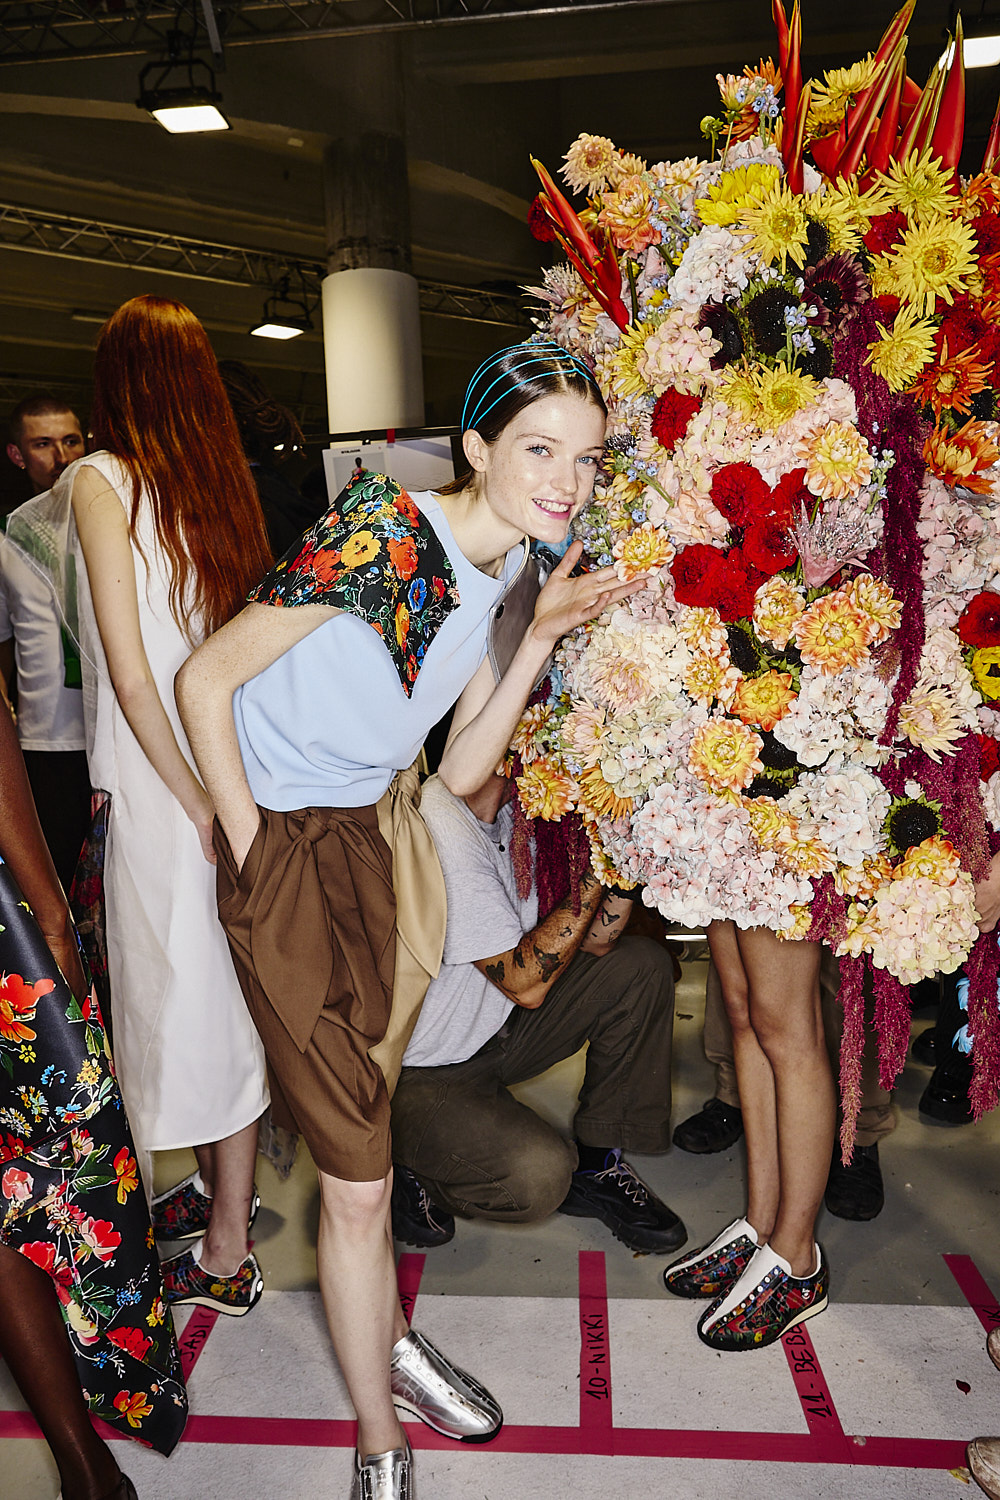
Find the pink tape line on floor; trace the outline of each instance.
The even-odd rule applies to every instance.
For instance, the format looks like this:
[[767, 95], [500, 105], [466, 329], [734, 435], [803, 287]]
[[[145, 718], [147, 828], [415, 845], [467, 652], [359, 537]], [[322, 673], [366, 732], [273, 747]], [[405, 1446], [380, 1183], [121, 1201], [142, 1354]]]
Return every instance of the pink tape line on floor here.
[[413, 1311], [418, 1295], [425, 1259], [425, 1255], [419, 1254], [402, 1253], [397, 1266], [397, 1281], [401, 1305], [408, 1322], [412, 1322]]
[[781, 1342], [811, 1437], [822, 1455], [830, 1462], [841, 1462], [848, 1442], [809, 1334], [803, 1324], [784, 1335]]
[[611, 1376], [611, 1369], [605, 1258], [602, 1252], [581, 1251], [579, 1256], [580, 1388], [579, 1402], [580, 1416], [579, 1451], [598, 1454], [615, 1453]]
[[1000, 1325], [1000, 1304], [970, 1256], [964, 1255], [945, 1254], [943, 1258], [963, 1294], [980, 1321], [987, 1334]]

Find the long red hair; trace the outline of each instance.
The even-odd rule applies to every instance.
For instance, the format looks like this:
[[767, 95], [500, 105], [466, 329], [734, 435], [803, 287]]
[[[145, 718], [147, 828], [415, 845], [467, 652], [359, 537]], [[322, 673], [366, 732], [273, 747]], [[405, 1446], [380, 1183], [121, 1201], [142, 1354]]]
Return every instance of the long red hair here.
[[144, 294], [124, 303], [102, 327], [95, 355], [92, 428], [95, 447], [109, 450], [124, 464], [134, 482], [129, 525], [134, 539], [142, 488], [149, 494], [156, 534], [170, 565], [170, 607], [180, 626], [190, 635], [193, 614], [210, 634], [242, 609], [247, 594], [273, 562], [258, 495], [214, 354], [201, 323], [186, 306], [170, 299]]

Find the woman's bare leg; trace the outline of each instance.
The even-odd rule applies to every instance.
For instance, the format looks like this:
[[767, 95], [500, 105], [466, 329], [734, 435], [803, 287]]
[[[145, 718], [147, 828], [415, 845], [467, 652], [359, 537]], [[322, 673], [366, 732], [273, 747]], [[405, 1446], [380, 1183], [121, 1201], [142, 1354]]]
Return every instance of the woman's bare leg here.
[[818, 982], [820, 947], [817, 943], [780, 941], [770, 930], [759, 928], [738, 932], [737, 941], [749, 985], [751, 1024], [772, 1073], [776, 1111], [780, 1193], [775, 1221], [768, 1233], [770, 1247], [790, 1263], [793, 1276], [808, 1276], [815, 1270], [814, 1229], [829, 1170], [835, 1126], [836, 1103], [833, 1079], [824, 1039]]
[[370, 1182], [351, 1182], [320, 1172], [321, 1205], [317, 1258], [319, 1282], [335, 1351], [358, 1417], [358, 1451], [363, 1455], [387, 1451], [403, 1445], [403, 1435], [392, 1401], [389, 1369], [392, 1345], [408, 1331], [399, 1301], [392, 1242], [388, 1231], [391, 1178]]
[[81, 1391], [78, 1374], [52, 1282], [41, 1269], [7, 1246], [0, 1245], [0, 1351], [56, 1459], [64, 1500], [100, 1500], [110, 1495], [121, 1480], [121, 1473], [107, 1446], [95, 1433]]
[[746, 1218], [763, 1243], [770, 1237], [778, 1212], [780, 1193], [778, 1134], [774, 1079], [770, 1062], [761, 1047], [751, 1023], [748, 981], [734, 923], [720, 921], [711, 923], [708, 930], [710, 948], [719, 976], [733, 1040], [733, 1053], [746, 1141], [748, 1190]]
[[212, 1198], [211, 1219], [204, 1238], [201, 1261], [205, 1269], [226, 1276], [235, 1274], [248, 1252], [248, 1224], [252, 1199], [258, 1132], [256, 1121], [227, 1138], [194, 1148], [205, 1192]]

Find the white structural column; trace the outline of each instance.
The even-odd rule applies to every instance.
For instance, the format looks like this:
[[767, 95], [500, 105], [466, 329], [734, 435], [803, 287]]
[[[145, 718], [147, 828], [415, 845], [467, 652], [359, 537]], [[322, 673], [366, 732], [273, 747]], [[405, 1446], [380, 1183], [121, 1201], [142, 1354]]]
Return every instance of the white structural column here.
[[328, 274], [323, 282], [322, 307], [330, 432], [347, 436], [359, 431], [420, 426], [424, 420], [422, 364], [418, 285], [411, 273], [409, 206], [401, 38], [374, 36], [344, 39], [343, 65], [331, 79], [331, 103], [338, 121], [324, 160]]

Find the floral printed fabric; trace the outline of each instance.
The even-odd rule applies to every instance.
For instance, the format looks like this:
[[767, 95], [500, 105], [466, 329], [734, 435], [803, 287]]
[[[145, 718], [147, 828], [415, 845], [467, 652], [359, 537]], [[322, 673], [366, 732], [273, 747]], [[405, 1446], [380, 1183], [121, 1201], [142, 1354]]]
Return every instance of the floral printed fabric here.
[[286, 606], [318, 603], [334, 606], [366, 621], [381, 635], [393, 661], [405, 693], [410, 696], [429, 645], [446, 618], [460, 602], [455, 572], [437, 535], [406, 492], [386, 475], [364, 472], [352, 479], [331, 507], [284, 556], [249, 595], [249, 602]]
[[176, 1446], [187, 1417], [187, 1400], [171, 1316], [162, 1296], [158, 1263], [132, 1141], [94, 991], [82, 1006], [73, 998], [6, 866], [0, 865], [0, 1242], [26, 1256], [51, 1277], [60, 1304], [85, 1398], [93, 1414], [167, 1455]]

